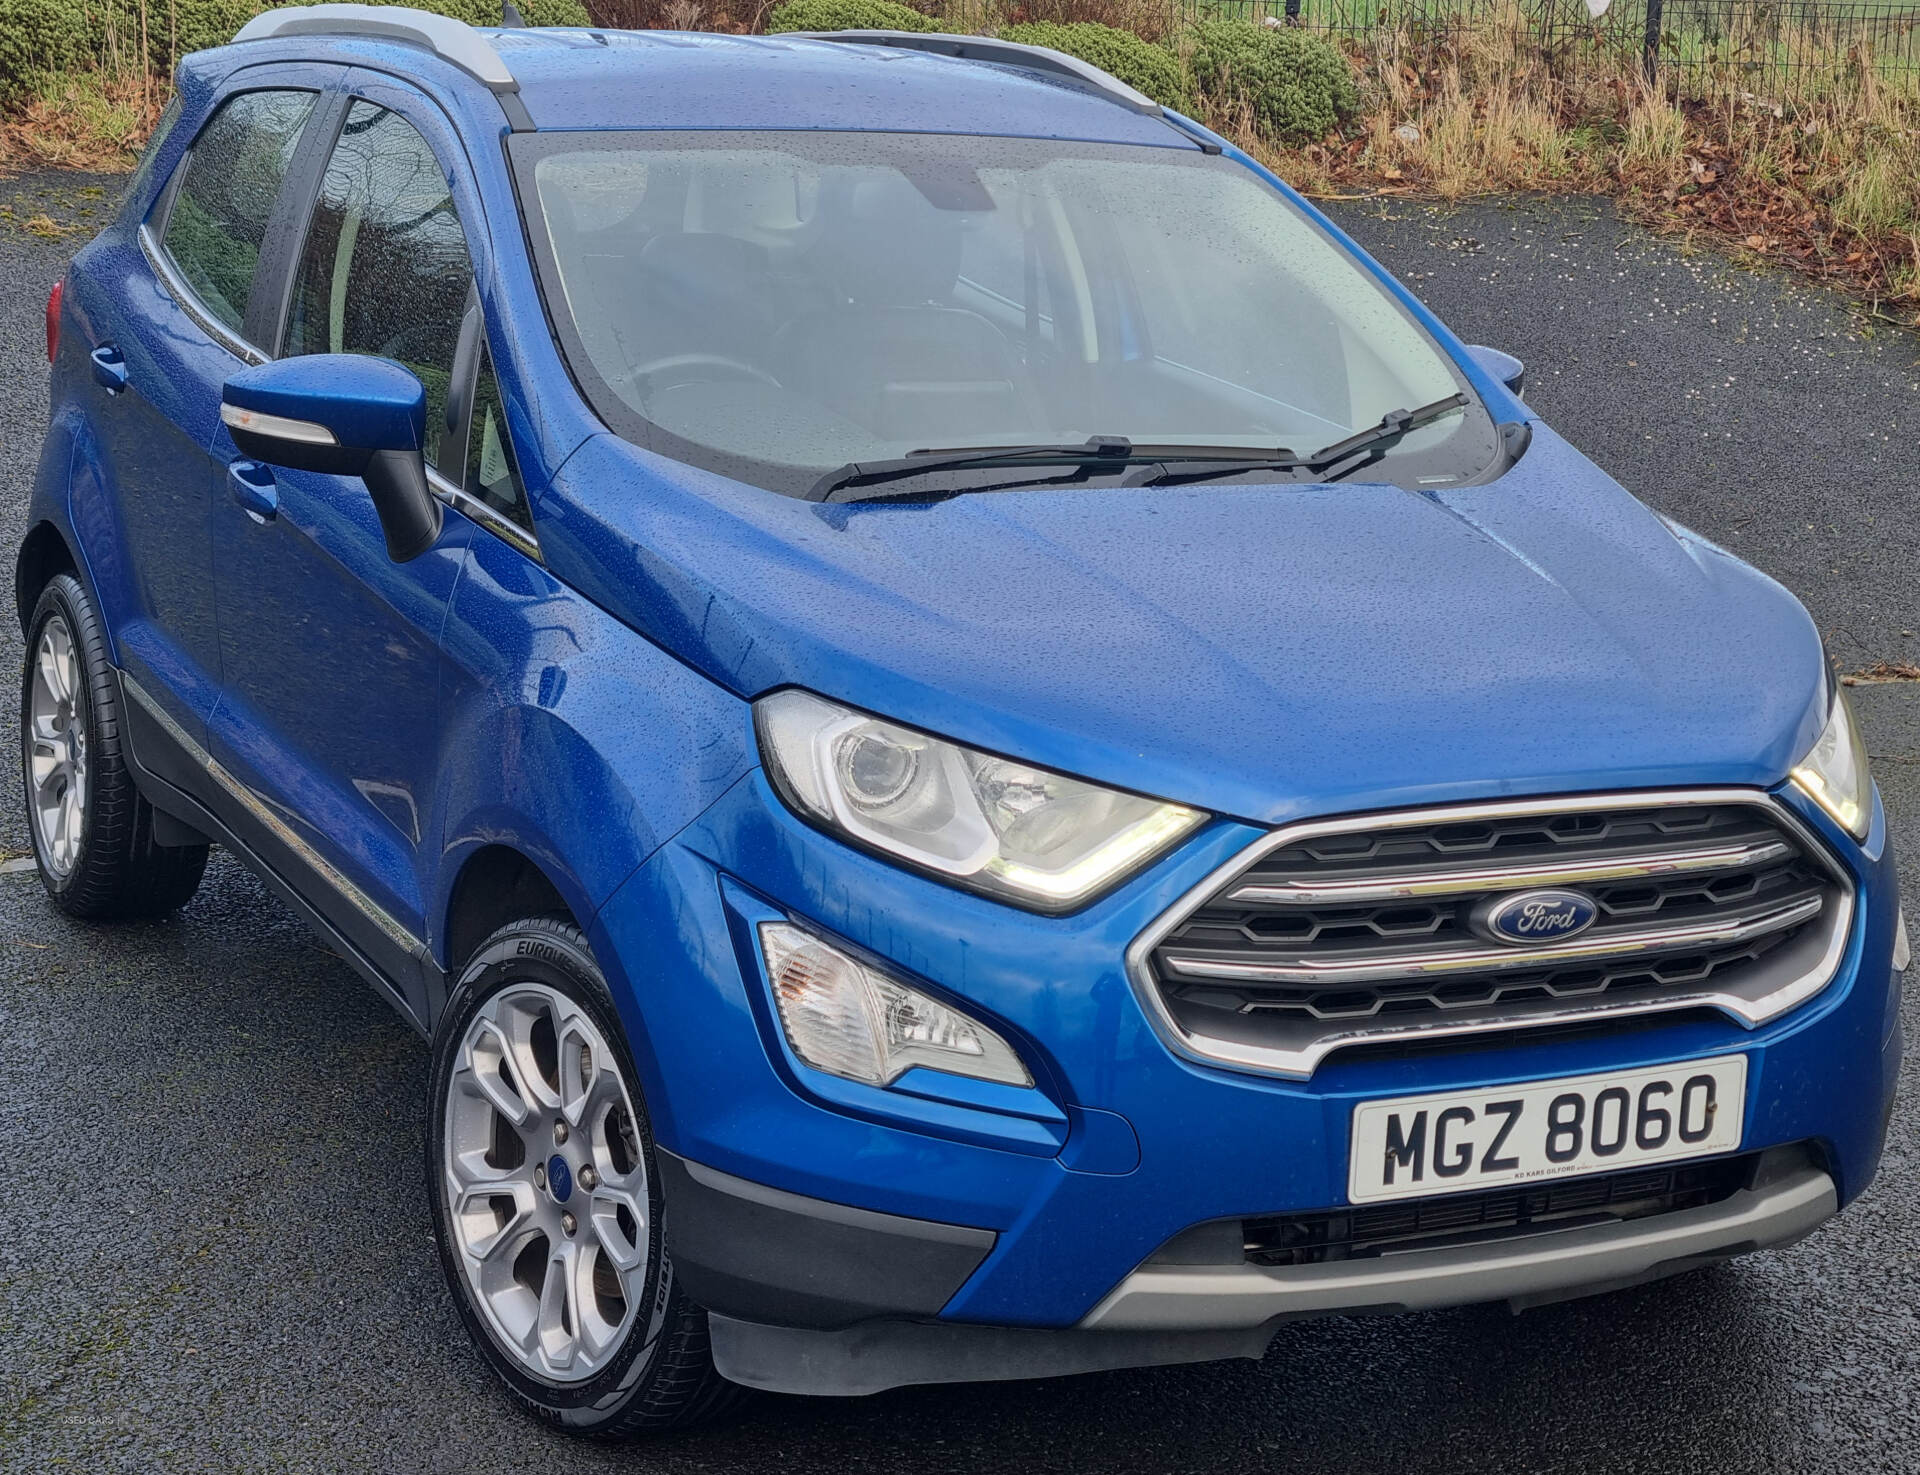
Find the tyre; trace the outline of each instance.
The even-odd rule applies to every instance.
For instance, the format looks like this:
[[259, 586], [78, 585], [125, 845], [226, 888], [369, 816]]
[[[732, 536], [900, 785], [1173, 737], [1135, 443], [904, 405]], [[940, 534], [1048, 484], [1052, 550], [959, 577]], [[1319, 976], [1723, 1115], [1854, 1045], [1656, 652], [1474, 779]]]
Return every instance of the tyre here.
[[137, 789], [125, 758], [125, 729], [101, 622], [84, 587], [69, 574], [55, 576], [41, 593], [28, 624], [20, 710], [25, 806], [40, 877], [49, 896], [64, 913], [86, 919], [154, 917], [177, 909], [195, 894], [208, 860], [207, 845], [167, 846], [155, 842], [155, 811]]
[[662, 1208], [651, 1133], [632, 1060], [601, 974], [580, 931], [569, 922], [545, 918], [511, 923], [479, 946], [455, 990], [435, 1038], [426, 1165], [437, 1240], [449, 1285], [476, 1345], [518, 1400], [540, 1418], [570, 1433], [613, 1439], [684, 1426], [714, 1415], [740, 1392], [713, 1369], [705, 1313], [677, 1290], [661, 1232]]

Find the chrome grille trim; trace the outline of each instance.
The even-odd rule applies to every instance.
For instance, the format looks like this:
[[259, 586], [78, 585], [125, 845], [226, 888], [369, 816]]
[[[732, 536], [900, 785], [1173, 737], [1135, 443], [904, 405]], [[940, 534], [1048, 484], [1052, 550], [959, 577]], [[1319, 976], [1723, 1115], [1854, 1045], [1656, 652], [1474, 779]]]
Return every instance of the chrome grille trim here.
[[1625, 956], [1739, 942], [1790, 928], [1819, 914], [1825, 901], [1816, 895], [1747, 916], [1688, 926], [1590, 932], [1573, 941], [1536, 948], [1459, 948], [1382, 956], [1359, 955], [1327, 960], [1301, 959], [1281, 964], [1226, 964], [1211, 959], [1168, 953], [1162, 963], [1189, 977], [1307, 983], [1358, 982], [1465, 971], [1486, 972], [1533, 968], [1598, 957]]
[[1341, 882], [1246, 884], [1229, 893], [1228, 900], [1252, 904], [1341, 905], [1453, 895], [1494, 888], [1519, 890], [1535, 887], [1575, 885], [1764, 864], [1792, 853], [1782, 841], [1757, 844], [1712, 846], [1667, 853], [1645, 853], [1578, 862], [1464, 869]]
[[[1260, 837], [1193, 887], [1134, 940], [1125, 954], [1128, 979], [1155, 1028], [1173, 1051], [1194, 1061], [1294, 1079], [1307, 1079], [1330, 1054], [1356, 1046], [1474, 1036], [1704, 1008], [1716, 1009], [1744, 1027], [1752, 1029], [1812, 999], [1834, 979], [1850, 936], [1856, 901], [1853, 880], [1826, 844], [1798, 816], [1766, 791], [1748, 788], [1704, 788], [1687, 790], [1631, 791], [1366, 813], [1292, 823]], [[1473, 1018], [1390, 1022], [1365, 1017], [1327, 1021], [1324, 1033], [1295, 1049], [1222, 1038], [1186, 1028], [1173, 1014], [1155, 976], [1153, 957], [1161, 942], [1210, 902], [1226, 899], [1235, 879], [1278, 850], [1319, 836], [1402, 827], [1625, 810], [1714, 805], [1752, 806], [1800, 846], [1806, 860], [1832, 880], [1833, 890], [1799, 922], [1811, 921], [1814, 934], [1792, 941], [1796, 967], [1764, 992], [1753, 996], [1703, 979], [1699, 987], [1680, 986], [1659, 997], [1626, 1000], [1556, 1001], [1552, 1007], [1495, 1009]], [[1782, 914], [1805, 904], [1803, 899], [1773, 910]], [[1523, 890], [1529, 881], [1495, 883]], [[1776, 930], [1797, 924], [1775, 920]]]

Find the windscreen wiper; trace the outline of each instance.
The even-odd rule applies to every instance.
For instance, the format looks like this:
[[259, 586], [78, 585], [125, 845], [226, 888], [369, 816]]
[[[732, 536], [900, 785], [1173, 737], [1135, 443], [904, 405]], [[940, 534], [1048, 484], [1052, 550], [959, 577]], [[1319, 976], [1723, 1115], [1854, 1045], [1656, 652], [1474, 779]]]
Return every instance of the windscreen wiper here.
[[[845, 492], [917, 476], [974, 467], [1045, 465], [1122, 466], [1135, 459], [1134, 447], [1126, 437], [1094, 436], [1080, 444], [1009, 446], [951, 450], [922, 450], [895, 459], [848, 463], [821, 476], [806, 494], [807, 500], [824, 502], [870, 500], [874, 498], [840, 495]], [[921, 495], [915, 490], [906, 495]]]
[[[808, 491], [806, 499], [821, 502], [848, 502], [927, 495], [918, 488], [867, 494], [866, 488], [920, 476], [970, 468], [1059, 465], [1099, 469], [1146, 463], [1159, 469], [1138, 484], [1156, 485], [1261, 471], [1302, 470], [1321, 471], [1367, 451], [1388, 449], [1405, 435], [1470, 402], [1462, 393], [1417, 408], [1390, 411], [1377, 424], [1302, 458], [1286, 448], [1138, 446], [1124, 436], [1093, 436], [1079, 444], [1050, 444], [919, 451], [895, 459], [849, 463], [823, 474]], [[948, 495], [975, 489], [959, 487]]]
[[1416, 408], [1391, 410], [1375, 424], [1302, 458], [1285, 451], [1271, 458], [1223, 464], [1219, 457], [1164, 457], [1162, 468], [1136, 484], [1163, 485], [1198, 481], [1257, 471], [1308, 471], [1320, 474], [1357, 455], [1385, 452], [1412, 430], [1419, 429], [1470, 403], [1465, 393], [1457, 393]]
[[[1304, 465], [1290, 449], [1230, 446], [1141, 445], [1119, 436], [1096, 436], [1078, 445], [1035, 445], [953, 450], [921, 450], [898, 459], [848, 464], [824, 474], [807, 493], [809, 499], [827, 502], [867, 501], [928, 496], [926, 490], [917, 487], [864, 491], [866, 487], [925, 474], [979, 467], [1065, 466], [1097, 471], [1132, 466], [1163, 468], [1192, 466], [1225, 467], [1214, 474]], [[1025, 482], [962, 486], [941, 491], [943, 497], [978, 491], [1002, 490]]]

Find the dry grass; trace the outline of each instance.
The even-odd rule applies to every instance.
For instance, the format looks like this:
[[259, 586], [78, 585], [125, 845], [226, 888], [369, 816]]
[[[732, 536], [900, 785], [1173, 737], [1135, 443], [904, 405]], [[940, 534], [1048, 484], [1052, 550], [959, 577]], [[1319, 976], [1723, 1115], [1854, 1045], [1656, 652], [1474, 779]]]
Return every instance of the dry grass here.
[[764, 29], [766, 14], [779, 0], [586, 0], [590, 17], [596, 25], [612, 29], [656, 29], [737, 33], [755, 33]]
[[1920, 682], [1920, 665], [1903, 661], [1881, 661], [1842, 677], [1843, 684], [1851, 686], [1893, 683]]
[[1599, 52], [1549, 70], [1518, 24], [1469, 34], [1449, 52], [1417, 54], [1391, 36], [1352, 56], [1367, 98], [1367, 116], [1353, 136], [1294, 150], [1259, 149], [1276, 170], [1310, 193], [1390, 192], [1452, 199], [1507, 190], [1611, 193], [1656, 228], [1685, 229], [1806, 272], [1839, 281], [1907, 322], [1920, 323], [1920, 96], [1891, 89], [1854, 55], [1829, 56], [1817, 97], [1793, 103], [1768, 100], [1722, 85], [1683, 100], [1647, 82], [1633, 57]]
[[[989, 7], [1004, 12], [993, 19], [993, 24], [1059, 23], [1093, 22], [1131, 31], [1151, 41], [1166, 41], [1180, 25], [1180, 12], [1163, 0], [1008, 0], [996, 7], [976, 6], [985, 22]], [[966, 2], [942, 8], [951, 10], [957, 19], [971, 17]]]
[[0, 172], [13, 173], [28, 169], [61, 168], [100, 172], [131, 170], [168, 96], [164, 85], [148, 77], [113, 79], [97, 72], [51, 79], [20, 109], [0, 120]]

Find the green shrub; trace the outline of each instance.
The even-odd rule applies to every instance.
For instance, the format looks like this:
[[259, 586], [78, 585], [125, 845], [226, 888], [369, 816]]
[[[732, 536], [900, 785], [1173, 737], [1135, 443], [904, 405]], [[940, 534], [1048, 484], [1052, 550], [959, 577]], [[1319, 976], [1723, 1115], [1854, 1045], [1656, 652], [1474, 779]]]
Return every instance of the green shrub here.
[[167, 19], [171, 11], [174, 26], [173, 49], [176, 56], [227, 44], [242, 27], [265, 7], [257, 0], [148, 0], [149, 46], [164, 59], [168, 50]]
[[593, 21], [582, 0], [526, 0], [518, 6], [524, 18], [530, 26], [575, 27], [589, 27]]
[[[261, 0], [35, 0], [33, 0], [0, 0], [0, 106], [15, 106], [53, 75], [108, 64], [122, 70], [138, 68], [143, 32], [148, 64], [153, 72], [164, 75], [179, 55], [228, 43], [236, 32], [265, 7]], [[375, 3], [409, 3], [477, 25], [498, 25], [502, 14], [499, 0], [371, 0]], [[521, 13], [531, 25], [587, 26], [591, 22], [582, 0], [517, 0]]]
[[49, 76], [91, 60], [86, 17], [79, 0], [0, 0], [0, 103], [10, 105], [18, 102]]
[[1246, 113], [1259, 132], [1282, 143], [1301, 144], [1318, 141], [1353, 117], [1360, 105], [1359, 91], [1344, 56], [1328, 41], [1298, 29], [1267, 28], [1240, 21], [1222, 20], [1201, 23], [1192, 28], [1190, 64], [1199, 94], [1216, 110], [1216, 121], [1231, 127], [1235, 115]]
[[766, 26], [767, 33], [806, 31], [883, 30], [930, 32], [940, 29], [938, 23], [896, 0], [788, 0], [769, 13]]
[[[166, 73], [172, 60], [198, 50], [224, 45], [254, 16], [271, 7], [260, 0], [144, 0], [148, 53], [153, 71]], [[106, 60], [127, 58], [137, 53], [141, 30], [141, 0], [91, 0], [91, 30], [88, 55]], [[407, 4], [480, 26], [498, 26], [503, 12], [498, 0], [363, 0], [375, 4]], [[589, 25], [590, 21], [582, 0], [520, 0], [519, 9], [530, 25]], [[28, 3], [49, 4], [55, 0], [0, 0], [0, 6]]]
[[[363, 0], [363, 3], [405, 5], [458, 19], [474, 26], [497, 27], [501, 23], [503, 11], [499, 0]], [[582, 0], [515, 0], [518, 9], [529, 26], [589, 26], [591, 22]]]
[[1058, 23], [1015, 24], [999, 31], [1000, 39], [1060, 51], [1095, 65], [1162, 104], [1190, 112], [1195, 104], [1180, 60], [1168, 50], [1127, 31], [1096, 22]]

